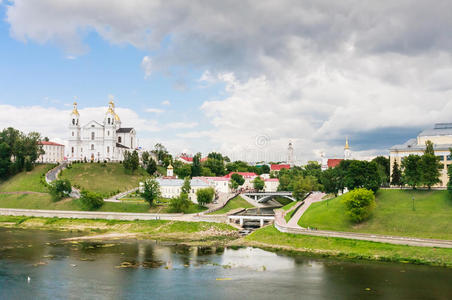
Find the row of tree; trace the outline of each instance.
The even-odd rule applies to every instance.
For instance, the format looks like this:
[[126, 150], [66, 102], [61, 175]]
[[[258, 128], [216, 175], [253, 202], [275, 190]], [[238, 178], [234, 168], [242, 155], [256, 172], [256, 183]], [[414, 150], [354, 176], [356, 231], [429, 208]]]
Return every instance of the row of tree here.
[[33, 132], [26, 134], [16, 129], [10, 127], [0, 132], [0, 178], [4, 179], [24, 170], [30, 171], [41, 154], [43, 154], [42, 146], [38, 144], [41, 138], [40, 133]]

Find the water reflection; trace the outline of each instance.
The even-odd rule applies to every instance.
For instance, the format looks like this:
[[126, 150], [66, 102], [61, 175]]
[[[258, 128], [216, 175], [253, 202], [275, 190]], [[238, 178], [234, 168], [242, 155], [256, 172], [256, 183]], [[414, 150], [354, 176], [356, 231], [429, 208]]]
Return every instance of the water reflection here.
[[[0, 229], [0, 299], [116, 299], [120, 298], [139, 299], [213, 299], [275, 299], [358, 299], [362, 298], [407, 299], [449, 299], [452, 295], [452, 270], [448, 269], [396, 264], [368, 263], [359, 263], [320, 259], [300, 256], [293, 257], [253, 248], [193, 247], [150, 241], [129, 240], [98, 242], [63, 242], [62, 238], [71, 237], [68, 233]], [[28, 275], [32, 280], [27, 282]]]

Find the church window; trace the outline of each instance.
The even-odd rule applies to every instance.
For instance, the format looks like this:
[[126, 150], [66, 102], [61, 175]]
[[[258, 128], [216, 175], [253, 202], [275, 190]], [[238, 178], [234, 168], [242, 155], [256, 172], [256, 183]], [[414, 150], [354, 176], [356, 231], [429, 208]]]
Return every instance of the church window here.
[[111, 120], [112, 119], [108, 118], [108, 124], [111, 124]]
[[107, 153], [111, 152], [110, 151], [110, 149], [108, 145], [107, 147]]
[[72, 130], [72, 136], [74, 136], [74, 132]]
[[131, 138], [131, 144], [130, 148], [133, 148], [133, 138]]
[[71, 153], [74, 153], [74, 147], [71, 148]]
[[92, 126], [91, 124], [91, 127], [95, 127], [94, 123]]
[[95, 138], [95, 133], [93, 132], [91, 132], [91, 140], [94, 140]]
[[91, 150], [94, 150], [94, 144], [91, 144]]
[[72, 119], [72, 124], [75, 125], [75, 119]]
[[110, 131], [107, 131], [107, 135], [110, 136]]
[[122, 138], [120, 137], [118, 137], [118, 143], [122, 143]]

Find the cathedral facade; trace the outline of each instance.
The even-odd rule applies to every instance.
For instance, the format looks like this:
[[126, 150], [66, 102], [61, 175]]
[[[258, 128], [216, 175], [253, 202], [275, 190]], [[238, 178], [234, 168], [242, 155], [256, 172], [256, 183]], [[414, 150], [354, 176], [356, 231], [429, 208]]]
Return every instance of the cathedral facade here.
[[134, 151], [137, 147], [136, 132], [134, 128], [129, 128], [121, 127], [121, 121], [115, 110], [114, 102], [110, 101], [108, 109], [102, 122], [92, 120], [81, 127], [80, 116], [77, 106], [75, 102], [71, 116], [69, 128], [68, 152], [68, 161], [84, 160], [89, 161], [102, 161], [117, 162], [123, 160], [125, 151]]

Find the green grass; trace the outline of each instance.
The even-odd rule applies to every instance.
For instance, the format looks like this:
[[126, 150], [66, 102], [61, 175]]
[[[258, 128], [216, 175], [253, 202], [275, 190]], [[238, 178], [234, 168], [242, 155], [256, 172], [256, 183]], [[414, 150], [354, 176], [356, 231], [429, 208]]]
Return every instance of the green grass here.
[[[377, 205], [370, 219], [358, 225], [353, 224], [347, 219], [345, 206], [342, 202], [342, 197], [312, 204], [299, 221], [299, 225], [303, 227], [314, 227], [320, 229], [342, 231], [370, 233], [402, 236], [444, 239], [452, 239], [452, 199], [449, 199], [447, 191], [423, 191], [401, 190], [379, 190], [376, 195], [376, 201]], [[412, 210], [412, 195], [415, 199], [415, 211]]]
[[290, 219], [292, 218], [296, 211], [296, 209], [292, 210], [292, 211], [288, 213], [284, 216], [286, 223], [289, 222]]
[[285, 206], [293, 202], [293, 201], [287, 198], [279, 196], [277, 196], [273, 199], [278, 202], [283, 206]]
[[297, 202], [295, 201], [290, 201], [292, 202], [286, 205], [281, 208], [282, 209], [285, 211], [289, 210], [290, 209], [295, 205], [296, 205]]
[[108, 197], [120, 192], [129, 190], [138, 186], [140, 181], [142, 181], [144, 177], [148, 176], [147, 172], [141, 168], [136, 170], [134, 174], [130, 174], [126, 173], [122, 164], [114, 163], [108, 163], [105, 167], [103, 164], [93, 163], [82, 163], [78, 164], [73, 164], [72, 168], [64, 170], [61, 179], [69, 179], [74, 186], [79, 186], [84, 189], [101, 194], [104, 197]]
[[225, 214], [231, 211], [240, 208], [244, 208], [242, 209], [249, 208], [253, 208], [254, 206], [252, 205], [241, 197], [242, 196], [237, 196], [229, 201], [224, 207], [218, 210], [211, 213], [209, 214]]
[[24, 191], [41, 192], [46, 193], [47, 189], [41, 182], [41, 175], [45, 174], [53, 165], [43, 164], [45, 165], [36, 165], [32, 171], [28, 172], [21, 172], [6, 180], [7, 181], [0, 182], [0, 192], [13, 192]]
[[335, 238], [318, 237], [292, 234], [282, 233], [272, 226], [268, 226], [260, 229], [245, 237], [245, 241], [252, 245], [276, 248], [313, 253], [325, 256], [333, 256], [356, 259], [362, 259], [399, 262], [436, 265], [452, 267], [452, 249], [442, 248], [415, 247], [363, 241]]

